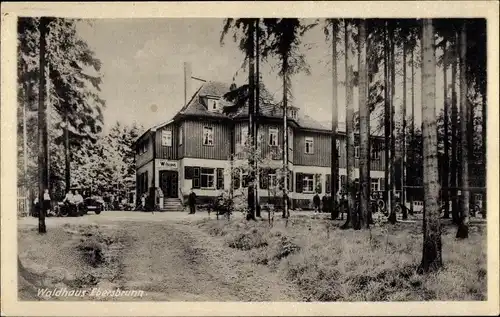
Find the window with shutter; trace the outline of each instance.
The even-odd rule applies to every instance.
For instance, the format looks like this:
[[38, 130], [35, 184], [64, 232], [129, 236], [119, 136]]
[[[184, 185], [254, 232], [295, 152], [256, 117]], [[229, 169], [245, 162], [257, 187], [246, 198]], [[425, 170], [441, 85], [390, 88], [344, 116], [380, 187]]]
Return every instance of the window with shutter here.
[[216, 170], [213, 168], [201, 168], [201, 174], [200, 178], [201, 182], [200, 187], [206, 189], [216, 189]]
[[239, 169], [235, 169], [233, 172], [233, 189], [239, 189], [240, 187], [240, 171]]
[[242, 176], [242, 186], [243, 188], [247, 188], [248, 187], [249, 177], [248, 173], [243, 173]]
[[314, 174], [303, 174], [302, 177], [302, 191], [305, 193], [314, 193], [315, 189], [314, 183], [315, 183], [314, 179], [315, 179]]
[[326, 174], [325, 185], [325, 191], [327, 194], [331, 193], [331, 176], [330, 174]]
[[345, 175], [341, 175], [341, 190], [345, 192], [347, 192], [347, 176]]
[[288, 190], [291, 192], [293, 192], [293, 172], [291, 171], [289, 171], [288, 180]]
[[217, 168], [217, 189], [224, 189], [224, 169], [222, 168]]
[[193, 188], [198, 189], [200, 188], [200, 167], [193, 167], [193, 171], [192, 186]]
[[267, 170], [263, 169], [260, 169], [259, 172], [259, 188], [262, 189], [268, 189], [268, 174]]
[[378, 178], [372, 178], [371, 180], [370, 187], [372, 192], [378, 191], [379, 189], [379, 182]]
[[188, 180], [193, 178], [193, 167], [189, 166], [185, 166], [184, 171], [184, 179]]
[[302, 193], [302, 184], [303, 186], [302, 182], [303, 182], [302, 178], [303, 174], [301, 173], [296, 173], [296, 192], [298, 193]]
[[322, 183], [321, 174], [315, 174], [315, 191], [319, 194], [323, 193], [322, 192]]

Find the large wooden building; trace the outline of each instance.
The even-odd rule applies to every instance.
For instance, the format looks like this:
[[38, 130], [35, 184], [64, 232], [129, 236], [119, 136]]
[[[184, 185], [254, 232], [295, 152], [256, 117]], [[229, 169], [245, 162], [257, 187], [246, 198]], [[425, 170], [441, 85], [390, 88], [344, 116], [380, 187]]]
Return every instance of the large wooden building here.
[[[181, 110], [168, 122], [152, 127], [139, 137], [136, 142], [136, 186], [137, 198], [155, 188], [157, 198], [163, 196], [161, 207], [167, 208], [173, 204], [182, 204], [192, 187], [200, 201], [216, 198], [223, 190], [228, 190], [232, 180], [228, 171], [232, 153], [238, 144], [244, 143], [248, 130], [248, 105], [237, 106], [227, 101], [223, 96], [230, 91], [230, 85], [218, 82], [205, 82]], [[293, 207], [308, 208], [316, 190], [322, 196], [330, 193], [331, 139], [331, 129], [314, 120], [295, 107], [290, 107], [288, 112], [289, 124], [289, 162], [290, 176], [289, 189]], [[283, 109], [274, 104], [269, 95], [264, 94], [260, 107], [259, 124], [260, 147], [263, 155], [267, 155], [283, 145]], [[373, 136], [371, 158], [371, 187], [373, 191], [383, 190], [384, 178], [384, 158], [379, 146], [384, 140]], [[345, 133], [343, 128], [338, 129], [339, 168], [339, 186], [345, 185], [346, 176]], [[266, 182], [260, 181], [259, 197], [265, 200], [268, 195]], [[359, 176], [359, 147], [355, 146], [355, 174]], [[275, 155], [273, 159], [278, 167], [282, 165], [282, 156]], [[233, 182], [233, 187], [243, 187], [245, 182]], [[266, 176], [272, 175], [272, 170], [267, 170]]]

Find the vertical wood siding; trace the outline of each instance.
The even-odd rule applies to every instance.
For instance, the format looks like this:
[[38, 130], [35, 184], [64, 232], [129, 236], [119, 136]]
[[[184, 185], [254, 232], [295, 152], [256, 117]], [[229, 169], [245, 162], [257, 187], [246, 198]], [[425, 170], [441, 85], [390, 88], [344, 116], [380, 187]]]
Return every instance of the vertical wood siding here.
[[[272, 153], [272, 159], [277, 160], [281, 160], [282, 156], [275, 150], [280, 150], [283, 143], [283, 137], [282, 128], [277, 124], [260, 123], [258, 130], [260, 135], [262, 135], [262, 140], [259, 144], [261, 151], [261, 157], [265, 158]], [[242, 145], [242, 127], [248, 127], [248, 122], [243, 121], [235, 124], [235, 135], [236, 149]], [[278, 129], [278, 146], [276, 147], [269, 145], [269, 130], [273, 128]], [[238, 159], [242, 159], [243, 157], [242, 153], [237, 154]]]
[[[331, 165], [331, 136], [327, 134], [316, 133], [312, 132], [308, 132], [296, 131], [294, 141], [294, 164], [299, 165], [314, 166], [318, 166], [327, 167]], [[305, 154], [305, 137], [312, 137], [314, 141], [314, 154]]]
[[148, 144], [147, 148], [147, 152], [140, 154], [136, 152], [135, 160], [136, 164], [136, 168], [138, 168], [142, 166], [153, 159], [153, 148], [152, 139], [150, 135], [146, 139]]
[[[177, 134], [178, 146], [178, 158], [181, 159], [184, 157], [185, 150], [186, 136], [186, 131], [185, 122], [180, 122], [178, 126]], [[180, 132], [182, 129], [182, 135], [183, 141], [182, 139], [182, 144], [180, 144], [180, 139], [179, 139], [181, 132]]]
[[[185, 121], [179, 124], [171, 124], [156, 131], [156, 158], [176, 160], [186, 157], [227, 160], [231, 150], [230, 144], [231, 140], [231, 125], [226, 123], [203, 121]], [[331, 134], [308, 132], [294, 129], [292, 138], [290, 142], [289, 160], [297, 165], [330, 167], [331, 163]], [[261, 123], [258, 127], [263, 139], [260, 145], [263, 158], [283, 147], [283, 130], [281, 125], [277, 123]], [[371, 169], [380, 171], [384, 169], [383, 140], [373, 138], [372, 145], [379, 149], [379, 159], [371, 159]], [[147, 152], [140, 155], [136, 154], [136, 166], [139, 167], [153, 159], [153, 151], [152, 136], [147, 139], [149, 143]], [[345, 135], [337, 135], [340, 144], [339, 155], [339, 168], [346, 168], [346, 142]], [[203, 128], [207, 126], [214, 128], [214, 146], [204, 146], [202, 140]], [[247, 121], [234, 123], [234, 140], [236, 150], [241, 143], [241, 132], [243, 126], [249, 126]], [[278, 128], [278, 148], [269, 145], [269, 132], [270, 128]], [[172, 147], [162, 146], [162, 139], [161, 135], [164, 130], [172, 130]], [[305, 137], [314, 137], [314, 154], [305, 154]], [[184, 128], [183, 144], [179, 145], [179, 129]], [[282, 160], [281, 154], [273, 154], [273, 160]], [[355, 159], [355, 167], [359, 168], [359, 159]], [[239, 158], [243, 158], [240, 153]]]
[[[170, 124], [166, 126], [161, 128], [156, 131], [156, 158], [161, 159], [178, 160], [178, 130], [177, 126], [173, 124]], [[172, 146], [162, 146], [162, 135], [163, 131], [171, 131], [172, 139]]]
[[[205, 121], [187, 121], [183, 123], [185, 127], [184, 132], [185, 132], [184, 145], [184, 157], [211, 159], [225, 160], [229, 159], [230, 153], [230, 125], [222, 123]], [[213, 146], [203, 145], [203, 127], [213, 127]]]

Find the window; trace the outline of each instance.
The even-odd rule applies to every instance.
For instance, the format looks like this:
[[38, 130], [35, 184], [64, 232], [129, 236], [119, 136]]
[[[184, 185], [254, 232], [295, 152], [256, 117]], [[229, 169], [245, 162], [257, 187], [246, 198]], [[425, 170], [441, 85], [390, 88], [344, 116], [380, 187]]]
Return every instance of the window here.
[[241, 185], [243, 188], [247, 188], [248, 186], [249, 180], [249, 176], [247, 172], [243, 172], [242, 175], [242, 183]]
[[214, 99], [208, 99], [208, 107], [210, 111], [217, 111], [219, 107], [218, 106], [219, 103], [218, 100]]
[[257, 141], [259, 145], [261, 144], [264, 139], [264, 134], [263, 130], [258, 130], [258, 139]]
[[296, 119], [297, 117], [297, 110], [295, 109], [290, 109], [288, 115], [290, 117], [293, 119]]
[[314, 192], [314, 175], [310, 174], [304, 174], [303, 177], [303, 192], [307, 193], [311, 193]]
[[371, 181], [371, 190], [372, 192], [379, 191], [379, 182], [378, 178], [372, 178]]
[[179, 145], [182, 145], [183, 143], [183, 126], [179, 127]]
[[278, 179], [276, 174], [274, 173], [268, 175], [269, 181], [269, 188], [272, 189], [277, 189], [278, 183]]
[[212, 168], [201, 168], [201, 188], [208, 189], [215, 189], [215, 170]]
[[224, 189], [224, 169], [222, 168], [217, 168], [217, 189]]
[[245, 145], [248, 139], [248, 126], [242, 126], [241, 131], [241, 145]]
[[359, 151], [360, 147], [359, 146], [355, 146], [354, 148], [354, 152], [355, 158], [359, 158]]
[[241, 171], [237, 168], [235, 170], [234, 169], [232, 174], [233, 180], [233, 189], [239, 189], [240, 187], [240, 177]]
[[163, 132], [162, 130], [162, 146], [168, 146], [168, 147], [172, 146], [172, 131], [168, 130], [164, 130]]
[[203, 145], [212, 146], [213, 146], [213, 128], [211, 127], [204, 127], [203, 132]]
[[274, 128], [270, 128], [269, 131], [269, 145], [272, 146], [278, 146], [278, 129]]
[[140, 143], [139, 148], [139, 154], [144, 154], [146, 151], [147, 153], [148, 143], [147, 141], [142, 141], [144, 142]]
[[314, 152], [314, 141], [312, 137], [306, 137], [305, 140], [305, 153], [308, 154], [313, 154]]

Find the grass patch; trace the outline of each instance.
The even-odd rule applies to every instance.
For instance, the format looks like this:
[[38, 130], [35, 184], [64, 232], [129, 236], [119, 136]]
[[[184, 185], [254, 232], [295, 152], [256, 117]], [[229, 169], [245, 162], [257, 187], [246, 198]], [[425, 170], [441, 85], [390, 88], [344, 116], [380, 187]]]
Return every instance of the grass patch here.
[[197, 225], [215, 237], [221, 237], [228, 247], [248, 252], [247, 261], [267, 266], [295, 284], [300, 290], [305, 301], [423, 301], [486, 300], [487, 289], [486, 256], [486, 235], [481, 226], [471, 226], [470, 238], [466, 240], [455, 240], [456, 227], [448, 224], [444, 225], [442, 238], [444, 267], [437, 272], [421, 275], [416, 272], [422, 256], [421, 222], [389, 224], [374, 227], [369, 231], [339, 230], [342, 221], [331, 221], [320, 216], [313, 219], [308, 216], [296, 215], [291, 217], [287, 227], [281, 219], [272, 229], [265, 221], [248, 222], [238, 218], [230, 221], [202, 220]]

